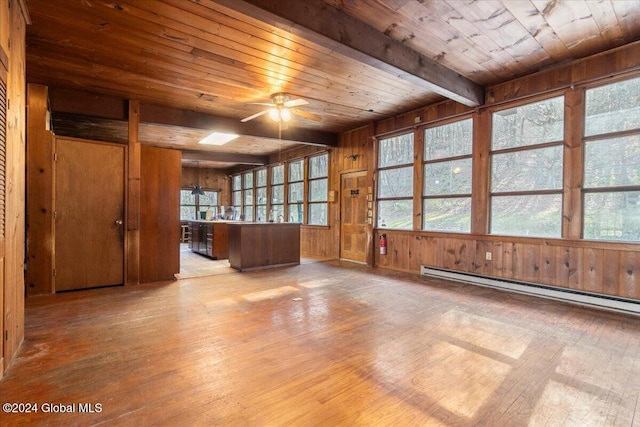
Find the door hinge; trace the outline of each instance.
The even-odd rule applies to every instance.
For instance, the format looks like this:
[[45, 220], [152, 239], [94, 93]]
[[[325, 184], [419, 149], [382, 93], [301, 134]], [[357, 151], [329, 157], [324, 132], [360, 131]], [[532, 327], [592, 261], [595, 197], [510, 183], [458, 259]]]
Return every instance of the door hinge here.
[[57, 270], [55, 269], [53, 269], [53, 277], [56, 277], [57, 273]]
[[57, 219], [57, 211], [54, 211], [53, 214], [53, 218], [56, 219]]
[[58, 160], [58, 156], [56, 151], [53, 155], [53, 160], [56, 161]]

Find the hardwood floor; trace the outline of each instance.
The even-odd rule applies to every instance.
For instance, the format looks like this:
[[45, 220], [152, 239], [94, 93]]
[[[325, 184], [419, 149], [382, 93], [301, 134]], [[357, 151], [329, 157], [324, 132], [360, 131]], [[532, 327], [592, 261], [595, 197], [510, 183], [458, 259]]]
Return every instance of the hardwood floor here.
[[[0, 415], [1, 425], [306, 425], [581, 426], [640, 426], [638, 403], [640, 386], [640, 319], [474, 286], [381, 271], [353, 265], [330, 262], [246, 273], [236, 272], [156, 284], [91, 290], [26, 299], [26, 340], [0, 385], [1, 402], [38, 403], [38, 413]], [[45, 413], [57, 404], [72, 405], [73, 413]], [[80, 413], [80, 403], [100, 404], [101, 412]]]
[[[176, 277], [179, 279], [183, 279], [217, 275], [222, 274], [227, 274], [238, 271], [231, 267], [228, 259], [214, 260], [202, 255], [193, 252], [188, 248], [188, 244], [180, 243], [180, 272]], [[301, 265], [310, 263], [328, 261], [328, 259], [319, 258], [301, 257], [300, 260]]]

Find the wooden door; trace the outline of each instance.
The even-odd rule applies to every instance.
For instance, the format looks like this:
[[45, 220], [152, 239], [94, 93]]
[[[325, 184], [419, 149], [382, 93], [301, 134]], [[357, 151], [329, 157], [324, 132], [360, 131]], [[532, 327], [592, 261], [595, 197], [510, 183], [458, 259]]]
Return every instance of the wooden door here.
[[355, 262], [366, 263], [367, 257], [367, 171], [358, 172], [343, 174], [341, 177], [341, 200], [340, 259]]
[[119, 145], [61, 138], [56, 138], [55, 143], [56, 150], [55, 173], [55, 259], [54, 282], [56, 291], [81, 289], [120, 284], [124, 284], [124, 252], [125, 146]]
[[[141, 187], [140, 240], [140, 283], [170, 280], [180, 271], [180, 202], [181, 152], [175, 150], [141, 145]], [[206, 230], [205, 232], [205, 248], [206, 252]]]

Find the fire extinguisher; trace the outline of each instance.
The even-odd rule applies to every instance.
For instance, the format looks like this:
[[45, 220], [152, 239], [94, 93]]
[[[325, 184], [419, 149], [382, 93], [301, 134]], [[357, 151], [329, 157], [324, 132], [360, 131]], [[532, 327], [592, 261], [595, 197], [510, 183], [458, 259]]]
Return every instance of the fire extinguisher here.
[[380, 255], [386, 255], [387, 253], [387, 243], [386, 234], [382, 234], [380, 237]]

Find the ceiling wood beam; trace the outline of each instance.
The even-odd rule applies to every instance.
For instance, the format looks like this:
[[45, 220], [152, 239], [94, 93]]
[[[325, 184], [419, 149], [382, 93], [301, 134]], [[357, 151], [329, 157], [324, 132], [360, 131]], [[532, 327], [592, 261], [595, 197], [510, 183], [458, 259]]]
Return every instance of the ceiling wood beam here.
[[[265, 123], [257, 120], [244, 123], [237, 119], [168, 107], [151, 104], [141, 103], [141, 122], [146, 122], [196, 128], [241, 135], [275, 139], [279, 139], [277, 124], [271, 122]], [[337, 134], [307, 129], [290, 127], [282, 132], [281, 139], [307, 145], [326, 146], [336, 147], [338, 142]]]
[[[179, 126], [238, 134], [262, 138], [279, 139], [277, 123], [255, 121], [244, 123], [237, 119], [141, 102], [140, 107], [140, 122]], [[113, 96], [80, 91], [71, 89], [50, 88], [51, 109], [55, 112], [75, 114], [85, 116], [92, 116], [117, 120], [126, 120], [127, 104], [126, 100]], [[282, 132], [282, 140], [308, 145], [337, 147], [338, 142], [338, 134], [308, 129], [290, 127]]]
[[262, 156], [242, 154], [228, 153], [202, 152], [190, 151], [182, 151], [182, 160], [199, 161], [205, 161], [226, 162], [240, 164], [261, 166], [269, 163], [269, 156]]
[[283, 2], [279, 0], [213, 0], [218, 4], [250, 17], [267, 23], [288, 32], [354, 59], [468, 106], [474, 107], [484, 103], [484, 88], [459, 74], [370, 26], [319, 0], [312, 0]]

